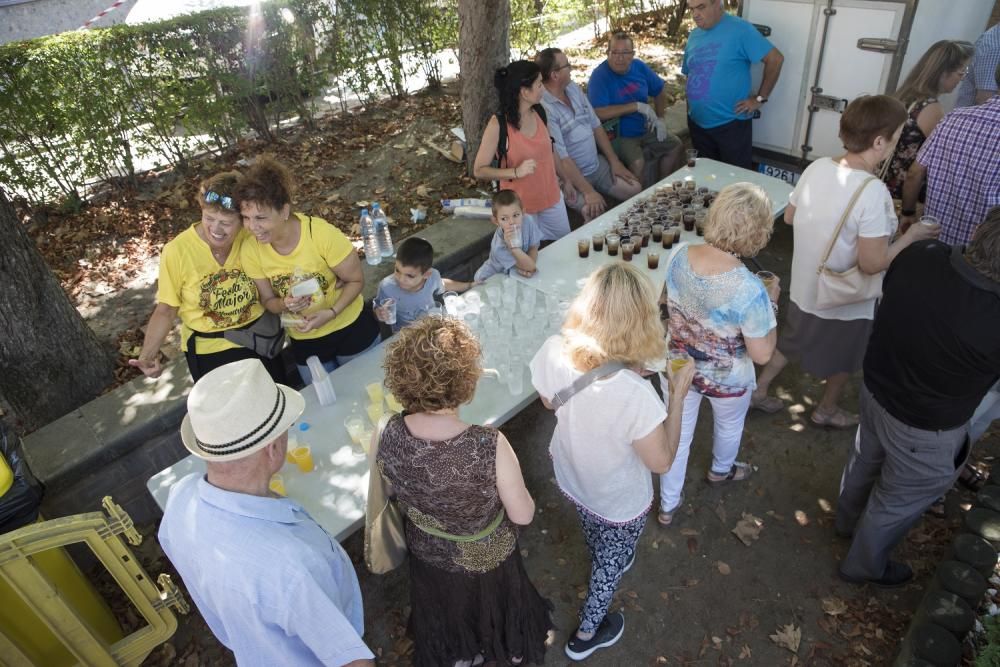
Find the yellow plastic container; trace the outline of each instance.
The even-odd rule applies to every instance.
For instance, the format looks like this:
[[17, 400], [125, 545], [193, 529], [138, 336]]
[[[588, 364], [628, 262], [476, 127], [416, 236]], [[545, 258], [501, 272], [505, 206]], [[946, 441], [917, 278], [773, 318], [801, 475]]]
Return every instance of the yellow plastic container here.
[[[170, 637], [176, 629], [176, 619], [170, 608], [186, 613], [188, 606], [167, 575], [161, 574], [154, 583], [119, 536], [123, 535], [134, 546], [142, 540], [127, 514], [107, 496], [103, 503], [106, 514], [94, 513], [43, 521], [0, 535], [0, 665], [59, 667], [66, 665], [86, 665], [96, 667], [139, 666], [153, 648]], [[85, 544], [107, 569], [146, 625], [126, 637], [107, 605], [62, 547], [70, 544]]]
[[0, 453], [0, 498], [9, 490], [12, 485], [14, 480], [13, 471], [3, 455]]

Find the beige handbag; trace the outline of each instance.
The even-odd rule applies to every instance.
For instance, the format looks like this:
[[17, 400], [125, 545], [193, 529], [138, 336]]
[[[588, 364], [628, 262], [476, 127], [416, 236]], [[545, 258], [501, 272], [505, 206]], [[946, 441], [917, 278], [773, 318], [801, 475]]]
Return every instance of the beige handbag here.
[[389, 416], [383, 415], [378, 424], [377, 432], [370, 447], [368, 456], [370, 472], [367, 502], [364, 541], [364, 557], [368, 569], [375, 574], [384, 574], [401, 565], [405, 559], [408, 551], [405, 538], [403, 513], [396, 500], [388, 494], [388, 485], [377, 465], [376, 460], [379, 444]]
[[857, 264], [843, 272], [832, 271], [826, 265], [838, 237], [863, 190], [872, 181], [879, 180], [874, 176], [869, 176], [859, 187], [850, 200], [830, 240], [817, 270], [818, 280], [816, 307], [822, 309], [857, 303], [881, 296], [882, 290], [882, 275], [870, 275], [861, 271]]

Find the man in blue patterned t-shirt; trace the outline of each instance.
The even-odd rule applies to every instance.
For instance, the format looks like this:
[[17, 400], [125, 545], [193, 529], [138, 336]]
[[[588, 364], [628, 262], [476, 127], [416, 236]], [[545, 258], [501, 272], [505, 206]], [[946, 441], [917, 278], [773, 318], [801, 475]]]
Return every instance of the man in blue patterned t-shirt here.
[[[688, 109], [688, 125], [693, 146], [701, 157], [707, 157], [745, 168], [752, 168], [752, 141], [751, 116], [766, 103], [778, 79], [783, 61], [783, 55], [748, 22], [725, 12], [721, 0], [688, 0], [696, 28], [690, 33], [685, 49], [682, 72], [687, 78], [686, 89]], [[751, 94], [751, 64], [763, 61], [764, 71], [760, 87], [756, 94]]]

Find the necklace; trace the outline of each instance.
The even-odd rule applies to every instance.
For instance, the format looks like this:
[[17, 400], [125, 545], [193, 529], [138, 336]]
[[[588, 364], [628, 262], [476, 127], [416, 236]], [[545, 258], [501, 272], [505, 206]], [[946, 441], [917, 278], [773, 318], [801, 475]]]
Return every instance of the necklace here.
[[705, 244], [714, 249], [727, 254], [739, 260], [740, 259], [740, 255], [724, 249], [718, 247], [713, 244], [706, 242]]

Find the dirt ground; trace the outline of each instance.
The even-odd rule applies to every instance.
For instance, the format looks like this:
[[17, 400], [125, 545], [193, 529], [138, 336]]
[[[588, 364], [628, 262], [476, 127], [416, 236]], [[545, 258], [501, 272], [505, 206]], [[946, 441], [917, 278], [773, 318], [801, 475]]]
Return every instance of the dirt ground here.
[[[909, 586], [891, 591], [849, 585], [836, 578], [836, 566], [850, 544], [834, 535], [832, 524], [840, 475], [854, 437], [853, 431], [826, 430], [810, 425], [807, 415], [823, 390], [821, 384], [790, 365], [774, 384], [788, 409], [771, 416], [752, 412], [747, 421], [740, 458], [759, 468], [750, 481], [717, 489], [703, 482], [710, 462], [711, 413], [704, 403], [688, 469], [685, 505], [671, 529], [660, 528], [652, 517], [641, 538], [635, 567], [623, 578], [613, 607], [625, 609], [626, 631], [618, 645], [597, 653], [586, 662], [595, 665], [760, 665], [873, 666], [889, 664], [919, 600], [973, 496], [959, 486], [949, 494], [947, 519], [923, 518], [896, 553], [913, 567], [917, 576]], [[536, 401], [502, 428], [516, 450], [538, 509], [534, 522], [521, 533], [520, 546], [529, 574], [542, 593], [554, 603], [555, 630], [545, 664], [570, 665], [562, 647], [575, 626], [589, 573], [589, 560], [574, 510], [555, 485], [547, 449], [555, 417]], [[357, 533], [344, 544], [356, 564], [365, 604], [366, 640], [385, 665], [408, 665], [413, 646], [405, 634], [409, 592], [406, 567], [381, 577], [367, 573], [361, 560], [362, 536]], [[146, 665], [232, 665], [232, 655], [217, 644], [195, 612], [183, 619], [176, 637], [151, 655]], [[791, 246], [791, 230], [780, 228], [759, 261], [787, 281]], [[993, 429], [976, 448], [974, 457], [988, 469], [1000, 449], [1000, 429]], [[141, 547], [142, 559], [152, 573], [171, 569], [152, 538]], [[759, 526], [759, 537], [746, 545], [731, 532], [743, 518]], [[846, 393], [845, 407], [856, 410], [857, 377]]]

